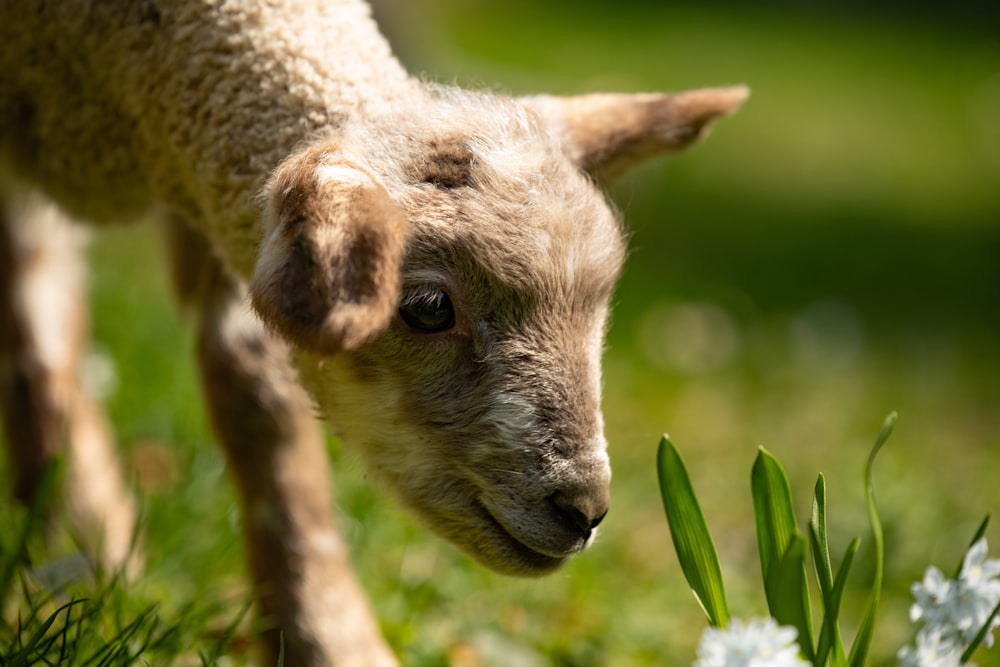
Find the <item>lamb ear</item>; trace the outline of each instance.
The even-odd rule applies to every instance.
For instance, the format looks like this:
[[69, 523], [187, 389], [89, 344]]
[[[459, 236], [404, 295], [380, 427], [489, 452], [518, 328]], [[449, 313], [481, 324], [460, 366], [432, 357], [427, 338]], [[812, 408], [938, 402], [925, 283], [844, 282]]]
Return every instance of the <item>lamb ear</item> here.
[[399, 295], [400, 267], [407, 227], [405, 218], [376, 178], [358, 166], [318, 148], [304, 150], [285, 161], [271, 177], [264, 189], [265, 236], [253, 272], [249, 289], [253, 307], [264, 322], [298, 346], [324, 355], [356, 347], [386, 326], [396, 309]]
[[749, 97], [749, 89], [744, 85], [722, 88], [710, 88], [672, 94], [628, 94], [600, 93], [569, 97], [542, 96], [525, 99], [526, 103], [537, 110], [563, 136], [567, 153], [584, 170], [601, 179], [611, 178], [637, 162], [656, 155], [673, 153], [685, 149], [704, 135], [713, 121], [734, 112]]

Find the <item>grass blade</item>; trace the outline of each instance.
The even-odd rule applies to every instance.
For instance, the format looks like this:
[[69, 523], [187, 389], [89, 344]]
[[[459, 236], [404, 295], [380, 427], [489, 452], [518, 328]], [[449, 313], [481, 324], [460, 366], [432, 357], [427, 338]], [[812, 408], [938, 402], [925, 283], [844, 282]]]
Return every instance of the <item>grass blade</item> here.
[[825, 599], [829, 595], [833, 584], [832, 566], [829, 550], [826, 516], [826, 492], [825, 477], [820, 473], [815, 486], [812, 512], [809, 527], [817, 578], [821, 590]]
[[718, 557], [706, 523], [686, 469], [677, 449], [668, 437], [664, 436], [661, 440], [657, 458], [660, 489], [671, 535], [683, 573], [696, 598], [706, 614], [711, 625], [722, 628], [728, 624], [729, 616]]
[[828, 657], [831, 667], [847, 667], [847, 658], [839, 631], [839, 613], [848, 575], [855, 555], [860, 545], [860, 539], [856, 537], [852, 541], [845, 552], [833, 584], [829, 597], [824, 599], [824, 618], [818, 645], [817, 655], [814, 664], [820, 666], [826, 663]]
[[807, 659], [812, 660], [815, 654], [813, 646], [809, 599], [804, 560], [805, 540], [798, 534], [790, 487], [787, 476], [777, 459], [761, 447], [752, 469], [751, 484], [759, 553], [767, 603], [772, 615], [780, 623], [798, 628], [799, 643]]
[[233, 619], [220, 635], [212, 647], [210, 652], [203, 657], [205, 664], [215, 664], [224, 654], [236, 633], [240, 624], [243, 620], [253, 604], [249, 601], [245, 601], [242, 605], [240, 609]]
[[[838, 624], [840, 596], [835, 593], [834, 579], [829, 548], [826, 514], [826, 490], [825, 477], [820, 473], [815, 486], [813, 508], [809, 528], [813, 560], [820, 589], [824, 613], [814, 661], [815, 667], [821, 667], [826, 664], [832, 650], [833, 656], [830, 662], [833, 667], [840, 667], [847, 665]], [[845, 559], [848, 570], [850, 563]]]
[[961, 665], [967, 663], [973, 653], [979, 646], [991, 631], [994, 620], [1000, 612], [1000, 602], [998, 602], [975, 637], [962, 654], [960, 661]]
[[0, 570], [0, 608], [4, 607], [19, 566], [28, 561], [28, 546], [32, 536], [43, 533], [46, 517], [57, 498], [57, 493], [63, 474], [63, 466], [62, 459], [57, 457], [44, 466], [38, 488], [30, 505], [28, 513], [11, 554], [2, 554], [5, 562]]
[[[990, 521], [991, 515], [987, 514], [981, 523], [969, 544], [969, 549], [984, 536]], [[961, 573], [964, 563], [964, 553], [963, 557], [960, 561], [953, 577], [953, 579], [958, 579]]]
[[891, 434], [898, 416], [893, 411], [886, 419], [873, 447], [869, 455], [865, 470], [865, 496], [871, 529], [875, 556], [875, 570], [871, 590], [871, 596], [868, 607], [852, 646], [848, 662], [851, 667], [863, 667], [871, 644], [880, 597], [884, 573], [884, 536], [874, 497], [873, 472], [874, 461], [879, 451]]
[[798, 632], [798, 639], [803, 655], [811, 662], [815, 656], [812, 644], [812, 631], [808, 600], [805, 563], [806, 542], [803, 536], [797, 534], [792, 536], [790, 543], [780, 559], [773, 561], [765, 586], [768, 596], [769, 611], [778, 624], [794, 626]]
[[[87, 600], [77, 599], [64, 604], [49, 615], [34, 631], [25, 643], [21, 643], [21, 648], [12, 656], [15, 664], [22, 664], [29, 665], [34, 664], [47, 653], [51, 644], [58, 640], [59, 633], [52, 637], [46, 637], [50, 629], [64, 611], [67, 617], [66, 621], [68, 625], [70, 610], [77, 605], [82, 604]], [[32, 609], [32, 615], [36, 614], [37, 610]]]
[[989, 524], [991, 517], [988, 513], [984, 518], [977, 530], [974, 536], [970, 542], [970, 546], [974, 544], [980, 540], [985, 534]]
[[760, 448], [752, 469], [751, 485], [762, 575], [766, 580], [773, 563], [781, 558], [797, 529], [790, 489], [786, 474], [777, 459], [763, 448]]
[[[1000, 602], [994, 608], [983, 626], [963, 653], [961, 657], [961, 664], [967, 663], [973, 653], [982, 642], [992, 629], [992, 624], [994, 619], [1000, 612]], [[970, 548], [983, 538], [991, 518], [988, 513], [979, 526], [970, 543]], [[953, 578], [958, 580], [964, 567], [964, 556], [959, 565]]]
[[144, 647], [141, 643], [135, 655], [130, 655], [131, 650], [135, 648], [133, 641], [148, 623], [152, 626], [147, 628], [147, 640], [150, 633], [159, 622], [156, 616], [157, 605], [152, 605], [140, 613], [129, 623], [120, 628], [115, 635], [110, 638], [107, 643], [82, 663], [83, 667], [94, 665], [98, 667], [104, 667], [112, 665], [129, 664], [139, 656]]

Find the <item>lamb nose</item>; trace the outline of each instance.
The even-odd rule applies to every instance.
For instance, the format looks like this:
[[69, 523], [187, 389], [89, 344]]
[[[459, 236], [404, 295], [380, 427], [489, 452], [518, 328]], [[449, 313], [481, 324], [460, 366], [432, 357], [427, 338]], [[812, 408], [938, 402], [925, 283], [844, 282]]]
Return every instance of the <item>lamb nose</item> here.
[[564, 517], [569, 525], [576, 528], [583, 534], [588, 534], [599, 525], [606, 515], [609, 507], [609, 499], [606, 493], [596, 494], [574, 494], [557, 491], [549, 497], [549, 501], [556, 509], [559, 514]]

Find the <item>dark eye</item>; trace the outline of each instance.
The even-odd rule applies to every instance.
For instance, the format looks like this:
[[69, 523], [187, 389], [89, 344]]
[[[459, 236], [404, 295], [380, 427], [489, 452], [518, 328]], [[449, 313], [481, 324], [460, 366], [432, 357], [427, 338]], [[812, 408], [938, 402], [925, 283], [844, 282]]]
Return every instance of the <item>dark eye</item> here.
[[404, 289], [399, 309], [399, 314], [404, 323], [414, 331], [422, 333], [438, 333], [446, 331], [454, 327], [455, 323], [455, 314], [453, 305], [448, 295], [440, 289], [424, 287]]

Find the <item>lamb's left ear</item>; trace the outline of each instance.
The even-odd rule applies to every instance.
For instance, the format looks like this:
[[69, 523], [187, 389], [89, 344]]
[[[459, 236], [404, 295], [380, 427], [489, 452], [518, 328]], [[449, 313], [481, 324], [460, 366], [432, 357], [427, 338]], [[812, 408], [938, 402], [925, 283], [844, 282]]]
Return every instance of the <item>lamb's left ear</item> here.
[[249, 286], [252, 305], [262, 320], [296, 345], [324, 355], [356, 347], [386, 326], [396, 310], [399, 294], [400, 270], [407, 228], [406, 219], [377, 178], [363, 168], [321, 146], [302, 150], [278, 166], [263, 191], [265, 233]]
[[672, 94], [628, 94], [600, 93], [569, 97], [543, 96], [525, 98], [524, 102], [538, 111], [562, 137], [568, 154], [581, 168], [599, 178], [611, 178], [635, 163], [655, 155], [680, 151], [701, 138], [714, 120], [734, 112], [750, 96], [747, 86], [702, 89]]

